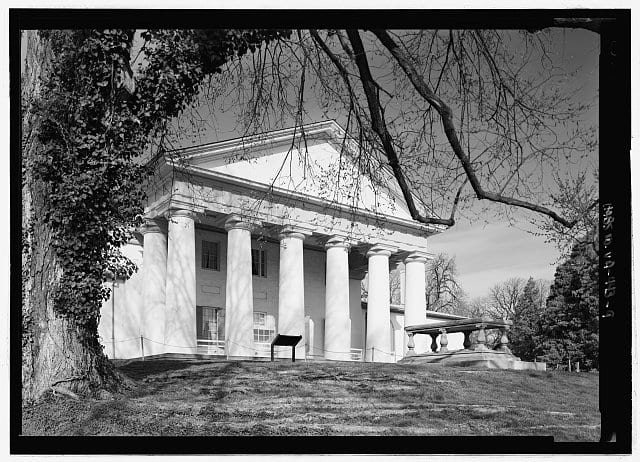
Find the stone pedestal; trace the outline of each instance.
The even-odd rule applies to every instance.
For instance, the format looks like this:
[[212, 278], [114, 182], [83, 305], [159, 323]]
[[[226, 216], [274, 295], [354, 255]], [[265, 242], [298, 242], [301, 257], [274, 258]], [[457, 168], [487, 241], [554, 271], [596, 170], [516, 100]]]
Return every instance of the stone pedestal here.
[[421, 355], [410, 355], [397, 362], [400, 364], [416, 364], [428, 366], [430, 365], [472, 367], [481, 367], [501, 369], [528, 370], [546, 370], [546, 363], [522, 361], [517, 357], [511, 354], [495, 350], [485, 349], [481, 351], [467, 350], [460, 350], [449, 352], [430, 353]]

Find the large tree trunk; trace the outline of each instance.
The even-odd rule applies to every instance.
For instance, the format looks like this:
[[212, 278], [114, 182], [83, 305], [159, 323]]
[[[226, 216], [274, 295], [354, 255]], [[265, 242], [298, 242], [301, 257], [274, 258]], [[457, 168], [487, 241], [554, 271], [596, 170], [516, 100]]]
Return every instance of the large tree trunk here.
[[41, 147], [37, 136], [39, 116], [31, 104], [40, 95], [43, 79], [46, 79], [50, 63], [53, 58], [48, 42], [35, 31], [25, 31], [27, 49], [25, 70], [22, 79], [22, 168], [23, 174], [22, 197], [22, 227], [23, 231], [22, 288], [22, 372], [23, 402], [34, 401], [50, 389], [71, 396], [83, 395], [105, 388], [114, 389], [122, 380], [103, 353], [97, 339], [97, 326], [79, 327], [71, 320], [60, 315], [54, 308], [52, 295], [63, 274], [63, 270], [52, 248], [52, 231], [43, 213], [48, 194], [48, 185], [34, 177], [30, 168], [30, 161]]

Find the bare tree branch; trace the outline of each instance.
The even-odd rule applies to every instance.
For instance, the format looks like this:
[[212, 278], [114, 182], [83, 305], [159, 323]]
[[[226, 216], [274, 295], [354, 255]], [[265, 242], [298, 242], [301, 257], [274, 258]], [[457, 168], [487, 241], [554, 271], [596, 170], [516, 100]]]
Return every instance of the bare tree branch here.
[[458, 190], [454, 199], [454, 200], [451, 212], [450, 219], [453, 222], [455, 218], [455, 215], [459, 201], [461, 193], [468, 180], [465, 179], [465, 180], [461, 185]]
[[[448, 105], [432, 91], [424, 80], [417, 72], [408, 54], [400, 47], [396, 43], [385, 30], [373, 30], [373, 32], [402, 68], [416, 90], [440, 115], [446, 136], [454, 153], [461, 163], [468, 179], [478, 199], [484, 199], [526, 209], [543, 214], [566, 227], [571, 229], [578, 220], [570, 221], [560, 216], [554, 211], [546, 207], [519, 199], [484, 190], [468, 155], [463, 149], [455, 129], [452, 111]], [[391, 159], [396, 153], [388, 151], [388, 143], [383, 143], [391, 164]], [[358, 58], [360, 53], [356, 52], [356, 57], [360, 68], [363, 57]], [[369, 103], [376, 104], [375, 100]], [[353, 35], [352, 31], [349, 36]]]
[[452, 226], [455, 222], [451, 219], [444, 219], [432, 217], [426, 217], [419, 212], [417, 208], [410, 189], [408, 185], [397, 154], [394, 147], [392, 138], [386, 126], [385, 120], [378, 94], [376, 90], [378, 86], [374, 81], [369, 68], [363, 45], [357, 30], [347, 30], [347, 34], [353, 48], [354, 56], [360, 74], [360, 78], [366, 95], [372, 123], [372, 127], [380, 139], [382, 143], [389, 164], [399, 185], [412, 218], [420, 222], [430, 224], [438, 224]]

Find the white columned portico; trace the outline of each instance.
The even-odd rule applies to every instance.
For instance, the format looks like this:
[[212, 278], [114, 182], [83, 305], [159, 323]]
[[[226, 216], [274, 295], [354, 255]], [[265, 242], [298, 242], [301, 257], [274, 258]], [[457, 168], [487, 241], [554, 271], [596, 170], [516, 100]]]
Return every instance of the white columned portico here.
[[255, 352], [253, 333], [253, 297], [251, 255], [251, 224], [237, 215], [230, 215], [224, 224], [227, 231], [227, 258], [225, 336], [228, 356], [254, 356]]
[[166, 313], [164, 343], [172, 346], [166, 346], [164, 351], [176, 353], [196, 353], [196, 279], [195, 256], [195, 235], [194, 212], [189, 210], [181, 209], [171, 209], [168, 213], [168, 238], [166, 280]]
[[324, 358], [332, 360], [348, 360], [350, 356], [351, 343], [350, 320], [349, 291], [349, 268], [348, 259], [349, 245], [344, 237], [338, 236], [332, 236], [325, 245], [326, 253], [326, 276], [325, 299], [325, 313]]
[[365, 360], [376, 362], [393, 362], [393, 356], [390, 343], [390, 298], [389, 275], [389, 255], [398, 249], [380, 244], [376, 244], [367, 251], [368, 263], [368, 287], [367, 320], [366, 349]]
[[[295, 336], [302, 335], [303, 339], [296, 345], [296, 358], [305, 359], [305, 323], [304, 300], [304, 271], [303, 250], [304, 230], [291, 226], [284, 226], [279, 235], [280, 243], [278, 310], [278, 334]], [[279, 351], [278, 357], [290, 357], [291, 353], [290, 347], [285, 347]]]
[[[429, 257], [428, 253], [422, 252], [412, 252], [404, 259], [405, 269], [405, 307], [404, 318], [405, 326], [419, 325], [427, 323], [426, 312], [426, 304], [425, 265]], [[428, 352], [428, 340], [426, 335], [414, 335], [415, 353], [420, 354]]]
[[167, 256], [167, 237], [165, 225], [158, 219], [147, 219], [141, 230], [144, 237], [143, 248], [143, 302], [141, 324], [141, 334], [150, 341], [145, 341], [145, 356], [165, 353], [164, 340], [166, 298]]

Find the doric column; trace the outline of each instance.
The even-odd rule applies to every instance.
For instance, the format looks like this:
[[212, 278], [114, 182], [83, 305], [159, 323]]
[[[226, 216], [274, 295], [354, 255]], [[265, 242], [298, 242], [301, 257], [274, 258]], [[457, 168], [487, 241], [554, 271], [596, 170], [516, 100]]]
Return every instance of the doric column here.
[[232, 356], [249, 356], [253, 357], [255, 352], [253, 334], [253, 299], [251, 253], [251, 224], [236, 215], [232, 215], [225, 221], [225, 227], [227, 234], [226, 302], [225, 331], [225, 337], [227, 341], [227, 355]]
[[[412, 252], [404, 259], [405, 269], [405, 304], [404, 321], [406, 326], [418, 325], [427, 323], [426, 312], [425, 267], [428, 258], [428, 254], [421, 252]], [[426, 335], [418, 335], [414, 337], [415, 348], [414, 353], [421, 354], [428, 352], [428, 340]]]
[[367, 252], [368, 262], [368, 297], [367, 320], [366, 351], [366, 361], [383, 362], [393, 362], [394, 357], [391, 353], [390, 336], [390, 298], [389, 275], [389, 257], [395, 249], [391, 247], [382, 245], [375, 245]]
[[343, 236], [332, 236], [325, 245], [326, 255], [325, 317], [324, 358], [334, 360], [348, 360], [350, 356], [351, 341], [349, 295], [349, 270], [348, 259], [349, 245]]
[[145, 354], [151, 355], [164, 353], [165, 349], [163, 345], [164, 341], [166, 298], [167, 259], [167, 243], [166, 224], [158, 219], [147, 219], [141, 230], [144, 237], [143, 249], [143, 262], [142, 266], [143, 276], [143, 283], [141, 329], [142, 334], [145, 338]]
[[[303, 338], [296, 347], [296, 358], [305, 359], [305, 346], [306, 338], [304, 338], [305, 327], [304, 310], [304, 273], [303, 250], [304, 230], [290, 226], [284, 226], [279, 235], [280, 244], [279, 279], [278, 306], [278, 334], [297, 336], [302, 334]], [[279, 357], [290, 357], [291, 352], [289, 347], [280, 349]]]
[[181, 353], [196, 353], [196, 278], [195, 255], [195, 228], [193, 211], [181, 209], [171, 209], [168, 215], [168, 235], [166, 301], [165, 344], [170, 345], [165, 347], [166, 352]]

